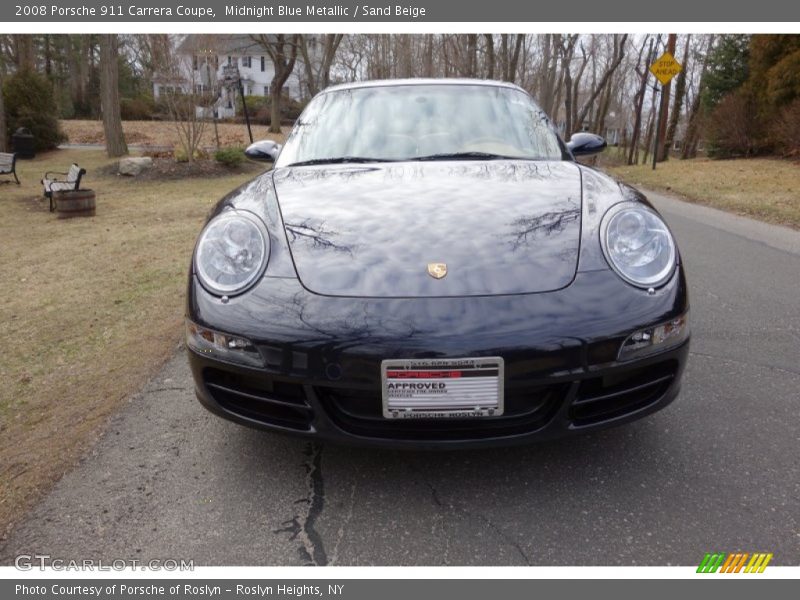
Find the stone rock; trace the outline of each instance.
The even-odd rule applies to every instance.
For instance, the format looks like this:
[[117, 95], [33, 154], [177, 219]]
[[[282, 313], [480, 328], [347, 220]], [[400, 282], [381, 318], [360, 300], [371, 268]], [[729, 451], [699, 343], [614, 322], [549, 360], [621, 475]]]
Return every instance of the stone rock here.
[[151, 167], [153, 163], [153, 159], [150, 157], [128, 157], [120, 159], [119, 164], [119, 174], [122, 175], [134, 176], [139, 175], [142, 171]]

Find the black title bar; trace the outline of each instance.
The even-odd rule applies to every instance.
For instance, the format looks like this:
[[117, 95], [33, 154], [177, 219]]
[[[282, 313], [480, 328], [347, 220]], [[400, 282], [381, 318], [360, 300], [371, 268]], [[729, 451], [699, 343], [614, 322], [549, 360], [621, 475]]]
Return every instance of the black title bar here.
[[707, 0], [664, 0], [660, 2], [643, 2], [639, 0], [572, 0], [568, 2], [508, 0], [401, 0], [392, 2], [379, 0], [369, 3], [330, 0], [304, 1], [291, 0], [271, 1], [203, 0], [193, 2], [177, 0], [106, 0], [53, 0], [36, 2], [12, 0], [0, 3], [0, 23], [75, 22], [121, 23], [126, 22], [250, 22], [259, 23], [282, 22], [326, 22], [335, 23], [358, 22], [433, 22], [444, 23], [467, 22], [634, 22], [776, 22], [787, 24], [787, 31], [797, 31], [790, 24], [800, 22], [800, 3], [783, 0], [761, 0], [754, 2]]

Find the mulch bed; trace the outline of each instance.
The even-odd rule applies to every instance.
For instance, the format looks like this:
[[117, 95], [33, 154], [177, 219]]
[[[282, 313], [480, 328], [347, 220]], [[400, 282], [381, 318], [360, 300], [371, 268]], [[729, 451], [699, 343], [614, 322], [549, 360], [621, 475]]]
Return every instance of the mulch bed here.
[[[136, 176], [130, 178], [142, 181], [164, 181], [179, 180], [189, 178], [208, 178], [223, 177], [241, 173], [251, 173], [255, 175], [265, 170], [263, 165], [247, 161], [236, 167], [228, 167], [210, 159], [197, 159], [191, 162], [177, 162], [172, 158], [153, 156], [153, 165]], [[98, 170], [103, 175], [117, 175], [118, 167], [115, 162]]]

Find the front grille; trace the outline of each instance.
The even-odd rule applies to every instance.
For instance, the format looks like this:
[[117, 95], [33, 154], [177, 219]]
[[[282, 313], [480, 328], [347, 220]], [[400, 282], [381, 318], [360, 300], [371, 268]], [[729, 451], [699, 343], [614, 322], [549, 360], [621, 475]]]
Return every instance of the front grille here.
[[552, 418], [564, 399], [569, 388], [568, 384], [506, 388], [504, 402], [504, 415], [471, 419], [385, 419], [382, 415], [382, 402], [379, 390], [362, 390], [331, 387], [316, 387], [315, 392], [331, 419], [341, 428], [350, 434], [376, 438], [420, 440], [470, 440], [491, 438], [531, 433], [543, 428]]
[[311, 430], [312, 410], [306, 399], [304, 387], [297, 383], [284, 382], [262, 377], [243, 375], [211, 368], [203, 370], [204, 382], [214, 400], [226, 410], [234, 414], [266, 424], [301, 431]]
[[582, 380], [577, 395], [570, 408], [569, 416], [576, 427], [592, 425], [631, 413], [646, 407], [660, 400], [675, 378], [679, 364], [674, 360], [668, 360], [654, 365], [612, 373], [602, 376]]

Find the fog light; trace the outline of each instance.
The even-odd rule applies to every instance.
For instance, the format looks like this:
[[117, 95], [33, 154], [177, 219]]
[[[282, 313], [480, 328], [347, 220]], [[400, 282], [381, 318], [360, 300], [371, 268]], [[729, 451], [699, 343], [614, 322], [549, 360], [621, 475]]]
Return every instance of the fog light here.
[[629, 336], [621, 346], [618, 358], [620, 360], [628, 360], [652, 354], [680, 344], [688, 338], [689, 333], [688, 312], [667, 322], [635, 332]]
[[246, 339], [205, 328], [187, 319], [186, 324], [186, 342], [188, 347], [197, 353], [212, 356], [224, 361], [259, 367], [264, 365], [261, 355], [252, 343]]

